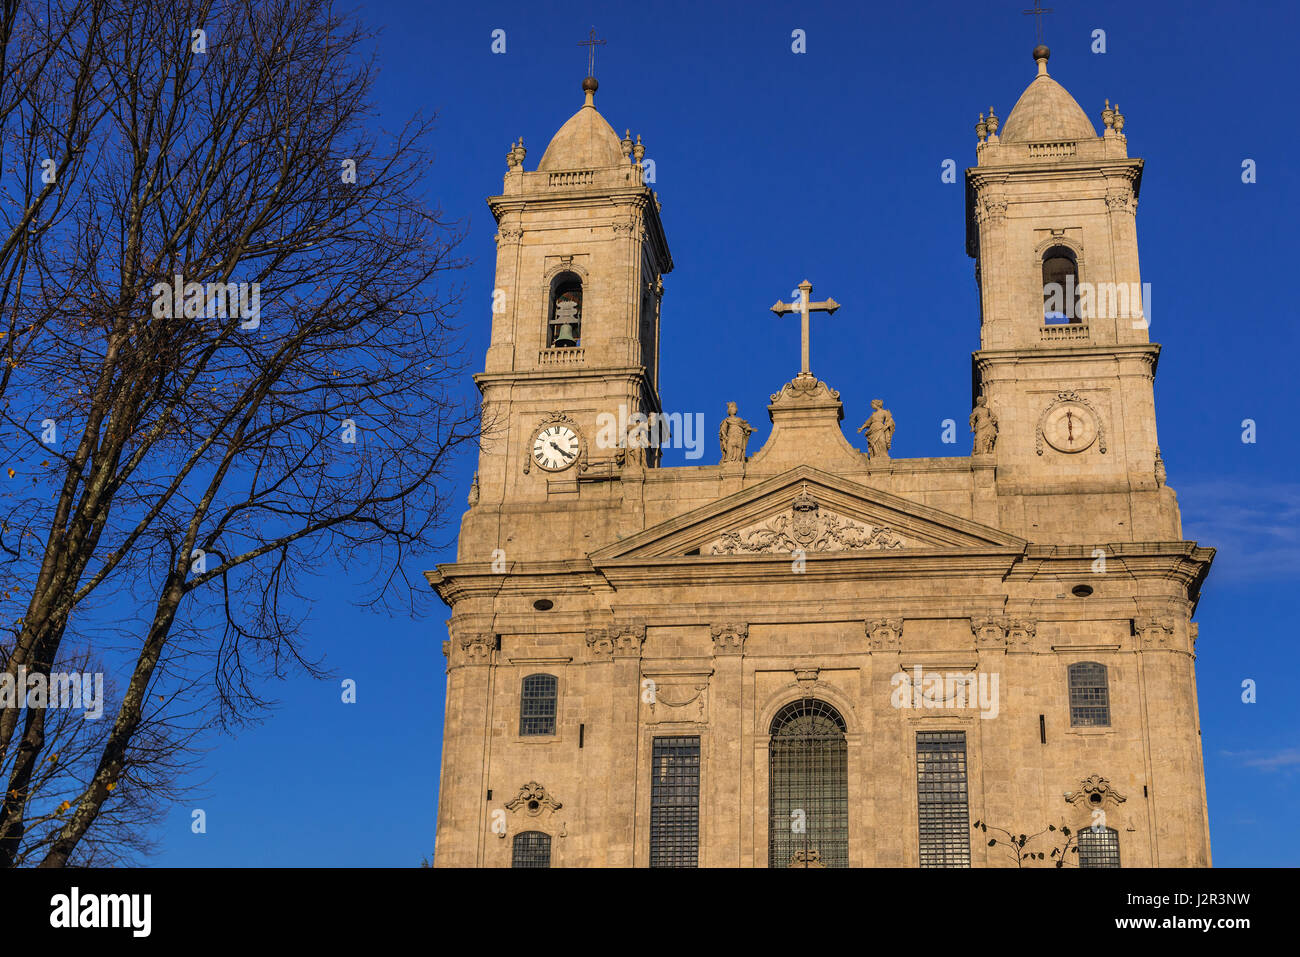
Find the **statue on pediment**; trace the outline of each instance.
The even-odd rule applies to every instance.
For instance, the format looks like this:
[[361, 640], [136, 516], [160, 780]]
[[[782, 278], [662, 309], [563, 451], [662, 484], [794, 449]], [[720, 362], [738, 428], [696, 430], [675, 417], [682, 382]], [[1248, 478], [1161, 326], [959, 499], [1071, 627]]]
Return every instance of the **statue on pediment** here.
[[883, 399], [874, 399], [871, 403], [873, 412], [864, 424], [858, 429], [858, 433], [865, 433], [867, 442], [867, 454], [870, 459], [888, 459], [896, 424], [890, 411], [883, 407]]
[[735, 402], [728, 402], [727, 407], [728, 416], [720, 425], [719, 434], [722, 463], [744, 463], [747, 443], [753, 429], [747, 421], [737, 415], [738, 407]]

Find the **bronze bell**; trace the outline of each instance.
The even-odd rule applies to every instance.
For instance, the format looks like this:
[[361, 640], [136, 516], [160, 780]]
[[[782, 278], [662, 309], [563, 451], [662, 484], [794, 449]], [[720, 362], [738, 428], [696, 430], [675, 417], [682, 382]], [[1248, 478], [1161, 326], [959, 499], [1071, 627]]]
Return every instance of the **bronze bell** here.
[[577, 343], [576, 335], [573, 323], [565, 322], [559, 325], [559, 327], [552, 345], [558, 348], [575, 347]]

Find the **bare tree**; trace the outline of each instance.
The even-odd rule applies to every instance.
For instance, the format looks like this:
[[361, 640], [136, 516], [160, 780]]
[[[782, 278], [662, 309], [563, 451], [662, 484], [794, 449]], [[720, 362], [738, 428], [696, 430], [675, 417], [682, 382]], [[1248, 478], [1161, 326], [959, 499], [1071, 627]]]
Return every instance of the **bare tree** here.
[[[454, 454], [478, 435], [477, 409], [459, 397], [463, 346], [449, 323], [459, 297], [447, 284], [462, 234], [424, 201], [430, 120], [414, 120], [391, 135], [374, 132], [369, 34], [325, 0], [117, 0], [93, 24], [90, 117], [78, 182], [53, 217], [40, 210], [23, 253], [26, 277], [4, 305], [9, 329], [4, 425], [11, 466], [0, 548], [20, 611], [10, 629], [5, 667], [49, 674], [61, 660], [70, 628], [86, 646], [108, 639], [107, 610], [127, 607], [134, 622], [120, 702], [92, 771], [50, 831], [40, 866], [63, 866], [116, 799], [124, 776], [156, 750], [170, 755], [203, 720], [229, 725], [259, 713], [258, 680], [296, 666], [320, 674], [301, 642], [300, 580], [338, 560], [363, 559], [374, 569], [367, 600], [405, 604], [426, 594], [405, 563], [438, 541], [450, 509], [442, 488]], [[9, 778], [0, 812], [0, 864], [15, 864], [24, 845], [32, 783], [49, 746], [44, 709], [0, 708], [0, 770]], [[149, 704], [185, 700], [189, 724]]]
[[[80, 866], [110, 866], [131, 863], [155, 850], [154, 825], [171, 801], [193, 790], [178, 783], [195, 762], [188, 750], [195, 733], [183, 725], [190, 716], [173, 701], [155, 700], [147, 706], [121, 774], [98, 818], [76, 848], [68, 863]], [[65, 682], [62, 697], [72, 699], [73, 707], [47, 706], [44, 729], [46, 752], [30, 776], [24, 834], [16, 849], [13, 863], [18, 866], [41, 861], [57, 836], [73, 802], [94, 775], [112, 727], [111, 721], [100, 720], [120, 698], [112, 680], [90, 682], [90, 676], [104, 676], [105, 666], [85, 651], [64, 656], [59, 665], [65, 681], [86, 678], [84, 688], [74, 683], [70, 697]]]

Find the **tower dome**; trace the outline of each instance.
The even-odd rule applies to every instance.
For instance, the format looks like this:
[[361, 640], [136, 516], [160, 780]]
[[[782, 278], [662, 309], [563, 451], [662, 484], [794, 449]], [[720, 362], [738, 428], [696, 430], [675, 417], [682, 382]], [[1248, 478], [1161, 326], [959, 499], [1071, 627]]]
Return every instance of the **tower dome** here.
[[1004, 144], [1074, 140], [1096, 137], [1096, 132], [1084, 111], [1067, 91], [1047, 73], [1047, 63], [1050, 53], [1047, 47], [1040, 45], [1033, 50], [1039, 73], [1018, 100], [1004, 124], [1001, 140]]
[[546, 149], [537, 168], [541, 171], [605, 168], [622, 165], [626, 158], [619, 137], [594, 106], [594, 94], [599, 84], [593, 77], [588, 77], [582, 82], [587, 101], [557, 132]]

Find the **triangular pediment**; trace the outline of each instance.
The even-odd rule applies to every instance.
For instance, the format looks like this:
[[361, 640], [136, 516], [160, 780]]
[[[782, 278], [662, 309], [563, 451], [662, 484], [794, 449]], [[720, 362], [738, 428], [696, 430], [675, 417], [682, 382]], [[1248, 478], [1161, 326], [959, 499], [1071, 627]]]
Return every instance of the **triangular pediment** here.
[[803, 465], [744, 490], [668, 520], [594, 552], [590, 557], [595, 564], [612, 561], [695, 556], [742, 556], [787, 555], [798, 549], [808, 553], [909, 553], [947, 549], [1024, 549], [1026, 539]]

